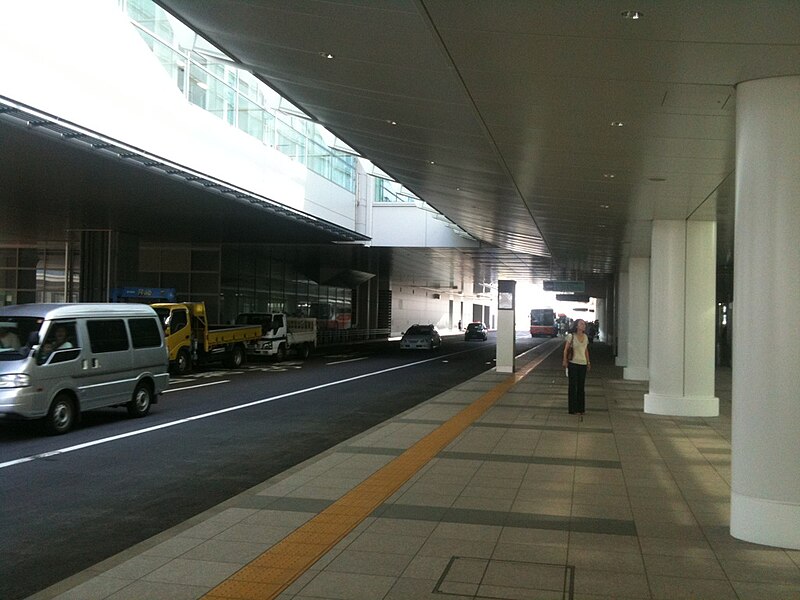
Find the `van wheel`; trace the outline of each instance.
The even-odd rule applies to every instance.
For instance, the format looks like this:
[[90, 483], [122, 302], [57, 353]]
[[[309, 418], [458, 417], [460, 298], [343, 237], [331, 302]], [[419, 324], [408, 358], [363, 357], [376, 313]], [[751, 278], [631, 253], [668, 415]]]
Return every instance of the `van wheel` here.
[[183, 349], [178, 354], [175, 363], [175, 371], [177, 375], [181, 376], [189, 373], [192, 369], [192, 362], [190, 354], [187, 350]]
[[140, 382], [134, 390], [132, 398], [126, 405], [129, 416], [134, 418], [143, 417], [148, 414], [151, 406], [153, 392], [150, 386], [144, 382]]
[[244, 364], [245, 360], [245, 354], [243, 349], [240, 345], [236, 345], [230, 352], [225, 362], [226, 366], [229, 368], [240, 368]]
[[299, 353], [301, 359], [304, 360], [308, 359], [311, 353], [311, 345], [306, 343], [301, 346]]
[[49, 435], [58, 435], [66, 433], [74, 426], [77, 415], [77, 409], [74, 401], [68, 394], [60, 393], [55, 398], [45, 419], [45, 426]]
[[281, 343], [278, 348], [276, 355], [276, 360], [279, 362], [284, 361], [286, 357], [286, 348], [285, 344]]

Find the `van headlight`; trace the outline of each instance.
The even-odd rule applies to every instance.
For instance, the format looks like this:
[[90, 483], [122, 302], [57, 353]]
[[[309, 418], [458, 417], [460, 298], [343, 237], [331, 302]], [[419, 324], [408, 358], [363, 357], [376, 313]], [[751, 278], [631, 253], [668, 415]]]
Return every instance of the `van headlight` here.
[[18, 388], [30, 386], [30, 376], [26, 374], [7, 374], [5, 375], [0, 375], [0, 388]]

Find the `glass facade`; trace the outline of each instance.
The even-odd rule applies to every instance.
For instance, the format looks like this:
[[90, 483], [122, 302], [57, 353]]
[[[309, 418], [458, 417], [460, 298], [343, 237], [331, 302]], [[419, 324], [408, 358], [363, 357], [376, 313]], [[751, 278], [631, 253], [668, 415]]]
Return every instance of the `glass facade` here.
[[315, 123], [281, 112], [287, 101], [250, 73], [239, 69], [221, 51], [193, 32], [150, 0], [119, 0], [120, 8], [124, 10], [139, 33], [188, 101], [215, 115], [222, 120], [306, 166], [310, 170], [351, 192], [355, 192], [356, 157], [333, 149], [324, 142], [324, 130]]

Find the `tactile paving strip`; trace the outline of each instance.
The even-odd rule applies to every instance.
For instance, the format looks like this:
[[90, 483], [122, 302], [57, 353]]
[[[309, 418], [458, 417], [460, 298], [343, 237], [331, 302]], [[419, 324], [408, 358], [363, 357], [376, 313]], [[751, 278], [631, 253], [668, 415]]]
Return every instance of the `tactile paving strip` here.
[[204, 600], [271, 600], [275, 598], [339, 542], [507, 392], [533, 370], [547, 357], [549, 353], [535, 359], [494, 387], [439, 427], [427, 435], [320, 513], [273, 546], [204, 596]]

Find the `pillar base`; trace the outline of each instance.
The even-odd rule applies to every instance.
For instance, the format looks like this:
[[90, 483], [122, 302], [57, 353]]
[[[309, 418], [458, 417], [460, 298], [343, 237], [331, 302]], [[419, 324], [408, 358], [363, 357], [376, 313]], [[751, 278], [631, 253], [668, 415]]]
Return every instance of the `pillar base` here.
[[628, 380], [632, 380], [645, 381], [649, 380], [649, 369], [646, 367], [633, 367], [629, 366], [624, 368], [623, 375], [623, 379]]
[[731, 517], [730, 532], [733, 537], [753, 543], [776, 547], [800, 550], [800, 505], [779, 502], [731, 493]]
[[496, 368], [496, 372], [501, 373], [514, 373], [515, 371], [514, 367], [512, 366], [497, 366]]
[[663, 395], [649, 393], [644, 395], [644, 413], [669, 416], [712, 417], [719, 416], [719, 399], [715, 397], [700, 397]]
[[625, 367], [627, 363], [627, 359], [618, 357], [616, 357], [615, 360], [615, 366], [620, 367]]

